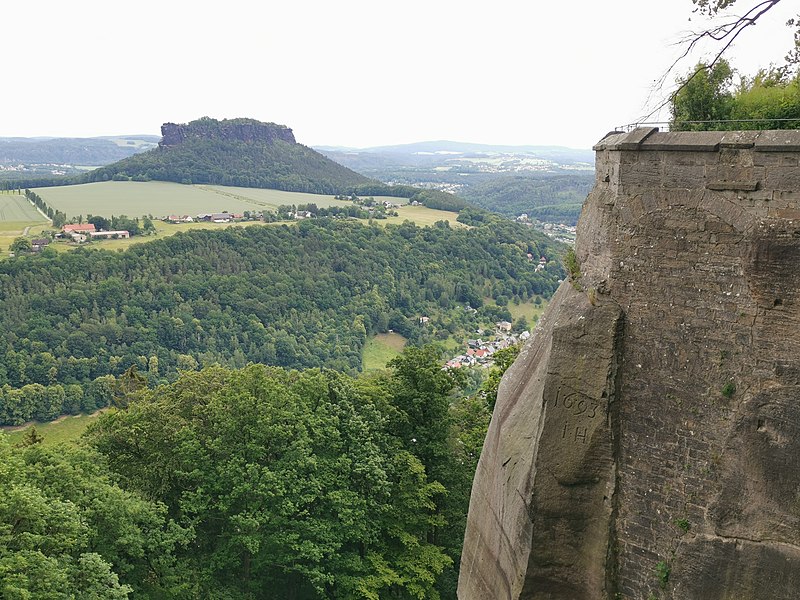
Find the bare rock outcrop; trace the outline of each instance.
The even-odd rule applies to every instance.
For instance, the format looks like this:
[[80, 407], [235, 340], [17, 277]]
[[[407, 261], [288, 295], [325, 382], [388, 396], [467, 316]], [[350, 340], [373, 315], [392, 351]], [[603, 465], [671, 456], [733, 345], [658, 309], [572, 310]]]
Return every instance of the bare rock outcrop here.
[[231, 140], [247, 142], [262, 142], [271, 143], [278, 139], [292, 144], [296, 143], [292, 130], [286, 126], [262, 122], [252, 119], [243, 118], [218, 120], [205, 117], [186, 124], [164, 123], [161, 128], [162, 136], [160, 147], [176, 146], [183, 143], [189, 139], [212, 140]]
[[582, 274], [563, 284], [519, 358], [505, 376], [474, 483], [459, 582], [460, 599], [596, 599], [764, 600], [800, 598], [800, 255], [800, 131], [662, 133], [650, 128], [606, 136], [597, 146], [597, 179], [580, 218], [576, 251]]

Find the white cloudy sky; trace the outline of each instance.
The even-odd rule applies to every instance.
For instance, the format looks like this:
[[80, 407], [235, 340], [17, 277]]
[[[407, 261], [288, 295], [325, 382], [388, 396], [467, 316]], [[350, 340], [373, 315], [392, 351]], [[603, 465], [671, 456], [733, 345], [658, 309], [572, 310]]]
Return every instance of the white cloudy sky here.
[[[1, 11], [4, 26], [0, 39], [4, 88], [0, 97], [0, 136], [84, 136], [158, 132], [162, 121], [185, 122], [205, 115], [217, 118], [250, 117], [292, 126], [299, 142], [309, 145], [344, 145], [360, 147], [439, 139], [502, 144], [554, 144], [587, 148], [611, 128], [641, 118], [653, 83], [680, 52], [673, 44], [700, 20], [690, 21], [692, 0], [402, 0], [265, 0], [210, 2], [206, 0], [140, 0], [125, 3], [106, 0], [8, 0]], [[784, 2], [786, 11], [745, 34], [730, 58], [746, 72], [783, 56], [791, 43], [791, 33], [783, 24], [798, 2]]]

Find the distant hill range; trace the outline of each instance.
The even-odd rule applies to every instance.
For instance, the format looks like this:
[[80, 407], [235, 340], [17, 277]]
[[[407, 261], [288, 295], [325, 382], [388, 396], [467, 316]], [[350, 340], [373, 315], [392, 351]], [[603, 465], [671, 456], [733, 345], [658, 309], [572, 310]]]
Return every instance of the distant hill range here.
[[156, 148], [124, 159], [86, 174], [85, 182], [104, 181], [115, 179], [152, 180], [265, 188], [328, 194], [339, 193], [359, 186], [376, 182], [337, 163], [308, 147], [296, 142], [291, 129], [283, 125], [242, 118], [220, 120], [204, 117], [186, 124], [165, 123], [162, 127], [162, 139]]
[[428, 207], [456, 211], [469, 204], [511, 217], [523, 215], [546, 222], [575, 224], [586, 195], [593, 182], [594, 160], [593, 151], [555, 146], [532, 146], [490, 145], [449, 141], [431, 141], [360, 149], [336, 146], [320, 146], [315, 149], [297, 143], [290, 127], [244, 118], [218, 120], [204, 117], [186, 124], [164, 123], [161, 137], [142, 135], [99, 138], [0, 138], [0, 188], [57, 186], [111, 180], [164, 181], [199, 184], [213, 184], [329, 194], [357, 194], [361, 196], [396, 196], [413, 199]]
[[362, 173], [389, 171], [399, 166], [422, 168], [437, 167], [441, 170], [475, 172], [480, 165], [493, 172], [514, 171], [519, 172], [556, 173], [593, 170], [594, 154], [590, 149], [574, 149], [557, 146], [535, 146], [491, 145], [440, 140], [399, 145], [362, 148], [354, 148], [331, 146], [318, 146], [317, 150], [342, 164]]
[[127, 135], [89, 138], [50, 138], [46, 137], [36, 138], [0, 138], [0, 165], [41, 164], [79, 166], [98, 166], [122, 159], [156, 146], [159, 140], [158, 136], [146, 135]]
[[594, 182], [594, 153], [588, 149], [574, 149], [556, 146], [525, 146], [491, 145], [446, 141], [430, 141], [410, 144], [357, 149], [328, 146], [316, 148], [332, 159], [362, 174], [396, 185], [408, 185], [457, 194], [473, 205], [511, 217], [524, 216], [546, 222], [574, 225], [580, 213], [583, 201]]

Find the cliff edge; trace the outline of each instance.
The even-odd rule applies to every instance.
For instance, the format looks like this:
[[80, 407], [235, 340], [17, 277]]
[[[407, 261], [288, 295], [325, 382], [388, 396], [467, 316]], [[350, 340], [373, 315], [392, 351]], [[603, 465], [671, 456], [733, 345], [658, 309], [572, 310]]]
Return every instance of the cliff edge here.
[[163, 147], [176, 146], [190, 140], [230, 140], [246, 142], [257, 142], [272, 143], [278, 139], [291, 144], [297, 143], [290, 127], [273, 123], [267, 123], [245, 118], [217, 120], [205, 117], [186, 124], [164, 123], [161, 128], [162, 136], [159, 146]]
[[800, 302], [800, 131], [698, 132], [664, 133], [650, 127], [609, 135], [596, 145], [596, 182], [580, 217], [576, 250], [581, 272], [561, 286], [523, 352], [504, 378], [474, 482], [459, 581], [459, 599], [574, 599], [788, 600], [800, 594]]

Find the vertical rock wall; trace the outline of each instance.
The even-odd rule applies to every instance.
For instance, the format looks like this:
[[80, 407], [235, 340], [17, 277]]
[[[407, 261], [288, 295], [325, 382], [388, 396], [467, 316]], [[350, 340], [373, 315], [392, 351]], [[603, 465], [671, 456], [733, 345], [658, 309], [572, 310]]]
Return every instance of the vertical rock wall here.
[[579, 222], [577, 251], [582, 277], [563, 284], [521, 356], [504, 378], [473, 488], [459, 587], [461, 600], [508, 599], [755, 599], [800, 598], [800, 165], [800, 131], [662, 133], [650, 128], [609, 136], [597, 144], [597, 180]]

